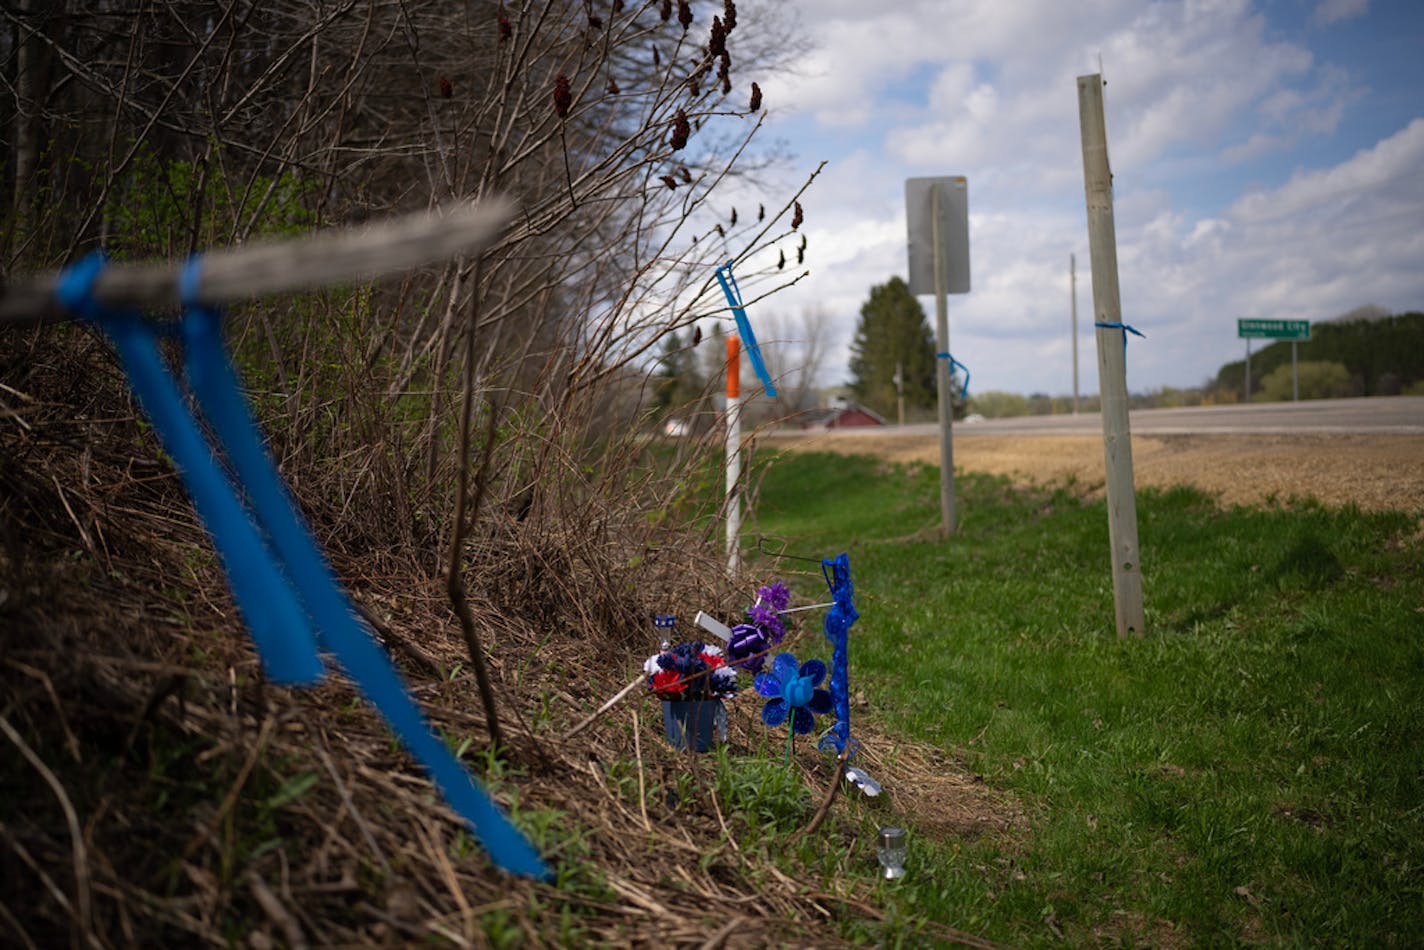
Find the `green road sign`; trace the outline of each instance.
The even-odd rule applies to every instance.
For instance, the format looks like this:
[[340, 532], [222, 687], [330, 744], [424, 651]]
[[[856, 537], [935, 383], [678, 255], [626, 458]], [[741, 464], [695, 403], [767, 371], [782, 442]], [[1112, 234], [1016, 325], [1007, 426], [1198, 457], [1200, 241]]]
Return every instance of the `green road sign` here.
[[1310, 340], [1310, 321], [1299, 320], [1238, 319], [1238, 338], [1261, 338], [1291, 340]]

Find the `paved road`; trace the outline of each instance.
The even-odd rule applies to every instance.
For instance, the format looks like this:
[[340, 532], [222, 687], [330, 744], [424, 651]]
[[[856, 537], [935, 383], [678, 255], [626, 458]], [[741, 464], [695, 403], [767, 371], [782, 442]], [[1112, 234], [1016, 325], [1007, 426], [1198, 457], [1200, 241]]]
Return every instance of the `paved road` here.
[[[1178, 408], [1133, 410], [1129, 417], [1133, 434], [1227, 434], [1231, 433], [1282, 434], [1337, 433], [1360, 434], [1424, 434], [1424, 397], [1401, 396]], [[1078, 415], [1028, 416], [955, 424], [956, 435], [1089, 435], [1102, 433], [1100, 415], [1086, 413]], [[936, 424], [910, 425], [899, 431], [906, 435], [933, 435], [939, 430]], [[858, 430], [838, 430], [842, 433], [888, 434], [886, 429], [877, 427]]]

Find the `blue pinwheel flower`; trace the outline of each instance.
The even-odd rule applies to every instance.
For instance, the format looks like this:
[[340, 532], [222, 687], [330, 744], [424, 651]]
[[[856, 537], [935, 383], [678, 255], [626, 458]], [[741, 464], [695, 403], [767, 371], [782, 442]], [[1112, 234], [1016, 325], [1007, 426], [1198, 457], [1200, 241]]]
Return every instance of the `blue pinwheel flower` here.
[[757, 693], [770, 699], [763, 706], [761, 719], [768, 727], [776, 727], [791, 718], [791, 729], [794, 734], [809, 734], [814, 728], [814, 715], [825, 714], [833, 709], [832, 698], [827, 690], [816, 688], [826, 676], [827, 668], [821, 660], [812, 659], [798, 665], [796, 657], [789, 653], [780, 653], [773, 659], [771, 671], [757, 675], [754, 682]]

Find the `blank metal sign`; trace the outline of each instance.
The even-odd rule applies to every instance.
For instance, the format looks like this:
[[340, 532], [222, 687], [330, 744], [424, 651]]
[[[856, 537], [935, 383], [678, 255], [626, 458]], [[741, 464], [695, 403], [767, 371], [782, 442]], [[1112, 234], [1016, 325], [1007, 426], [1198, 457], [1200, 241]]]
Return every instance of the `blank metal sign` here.
[[963, 176], [915, 178], [906, 179], [906, 195], [909, 273], [909, 284], [912, 294], [935, 294], [933, 246], [932, 189], [940, 185], [939, 208], [939, 225], [945, 271], [945, 292], [952, 294], [969, 293], [970, 287], [967, 181]]

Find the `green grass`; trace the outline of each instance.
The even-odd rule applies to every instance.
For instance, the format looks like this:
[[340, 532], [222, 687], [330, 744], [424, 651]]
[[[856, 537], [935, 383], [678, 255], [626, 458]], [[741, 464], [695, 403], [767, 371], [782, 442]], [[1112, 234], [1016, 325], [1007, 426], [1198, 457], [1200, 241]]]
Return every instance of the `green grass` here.
[[[1141, 491], [1137, 511], [1149, 635], [1126, 642], [1115, 637], [1105, 507], [1067, 490], [1019, 490], [998, 479], [962, 474], [955, 480], [962, 527], [948, 542], [931, 537], [938, 520], [937, 469], [834, 456], [790, 454], [772, 457], [757, 502], [758, 528], [800, 554], [850, 553], [861, 617], [851, 636], [851, 684], [871, 701], [860, 715], [955, 753], [993, 787], [1017, 796], [1029, 815], [1027, 831], [1016, 838], [916, 840], [911, 877], [880, 889], [888, 923], [853, 936], [914, 944], [919, 921], [932, 920], [1010, 942], [1162, 942], [1390, 945], [1415, 943], [1424, 929], [1424, 590], [1417, 517], [1299, 504], [1225, 510], [1194, 490]], [[783, 572], [783, 563], [751, 557], [755, 577]]]

